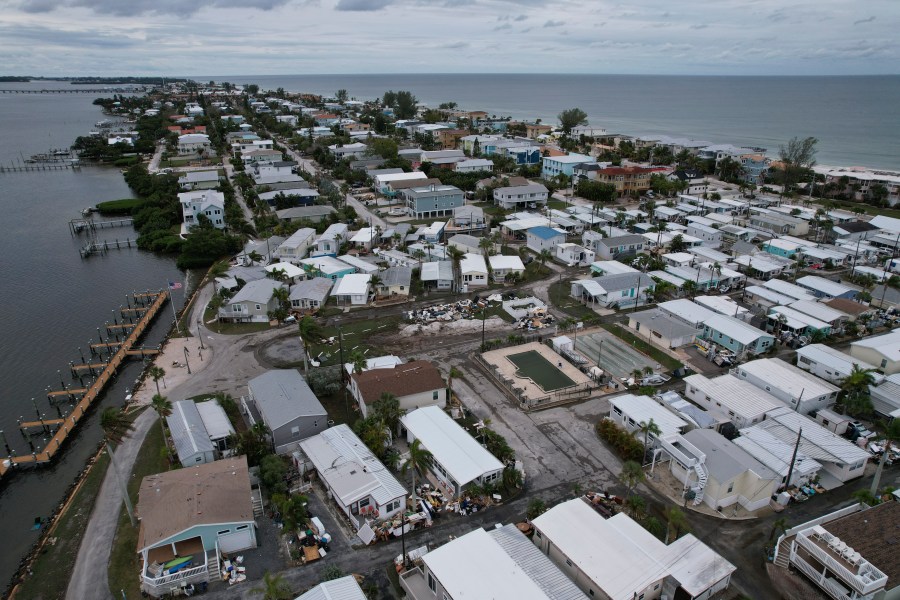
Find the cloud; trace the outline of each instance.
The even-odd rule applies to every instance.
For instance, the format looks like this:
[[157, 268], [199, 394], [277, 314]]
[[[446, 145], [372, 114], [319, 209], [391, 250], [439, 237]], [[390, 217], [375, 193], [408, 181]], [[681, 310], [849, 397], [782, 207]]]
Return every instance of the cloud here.
[[697, 23], [691, 25], [690, 28], [695, 30], [704, 29], [708, 27], [708, 24], [704, 23]]
[[369, 12], [381, 10], [392, 4], [393, 0], [340, 0], [335, 7], [335, 10], [342, 11]]
[[449, 49], [462, 49], [467, 48], [471, 45], [467, 42], [461, 41], [450, 43], [439, 46], [440, 48]]
[[512, 28], [511, 24], [507, 22], [508, 23], [504, 23], [501, 25], [496, 26], [492, 29], [495, 31], [508, 30], [512, 29]]
[[565, 21], [547, 20], [543, 25], [544, 28], [548, 28], [559, 27], [565, 25]]
[[17, 7], [25, 13], [43, 13], [61, 10], [71, 7], [86, 8], [95, 13], [123, 17], [131, 17], [149, 14], [183, 16], [191, 15], [205, 8], [222, 8], [253, 9], [267, 11], [287, 4], [292, 0], [196, 0], [189, 2], [180, 0], [65, 0], [20, 0]]
[[528, 19], [528, 16], [523, 14], [517, 16], [512, 20], [519, 22], [524, 21]]
[[863, 19], [858, 20], [853, 22], [854, 26], [867, 23], [873, 22], [877, 19], [876, 18], [875, 16], [870, 16], [870, 17]]

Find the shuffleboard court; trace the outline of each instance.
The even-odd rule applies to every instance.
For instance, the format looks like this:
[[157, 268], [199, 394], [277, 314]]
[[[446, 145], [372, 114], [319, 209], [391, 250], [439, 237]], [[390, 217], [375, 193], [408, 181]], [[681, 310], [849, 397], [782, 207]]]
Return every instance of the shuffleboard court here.
[[576, 382], [569, 377], [537, 351], [532, 350], [520, 353], [508, 355], [507, 357], [517, 368], [516, 376], [531, 379], [546, 392], [551, 392], [563, 388], [575, 385]]

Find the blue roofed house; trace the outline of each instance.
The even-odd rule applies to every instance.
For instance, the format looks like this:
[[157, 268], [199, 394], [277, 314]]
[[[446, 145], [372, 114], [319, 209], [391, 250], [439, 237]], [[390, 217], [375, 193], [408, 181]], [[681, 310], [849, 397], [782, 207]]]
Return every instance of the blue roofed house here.
[[538, 226], [527, 230], [526, 235], [526, 244], [527, 248], [539, 254], [544, 248], [554, 254], [557, 245], [566, 241], [566, 234], [558, 230], [545, 226]]
[[257, 546], [251, 486], [246, 456], [239, 456], [222, 460], [147, 476], [141, 482], [136, 513], [140, 522], [137, 545], [142, 564], [139, 575], [141, 591], [154, 597], [161, 597], [187, 585], [210, 581], [211, 577], [220, 578], [218, 556], [222, 553], [234, 553]]

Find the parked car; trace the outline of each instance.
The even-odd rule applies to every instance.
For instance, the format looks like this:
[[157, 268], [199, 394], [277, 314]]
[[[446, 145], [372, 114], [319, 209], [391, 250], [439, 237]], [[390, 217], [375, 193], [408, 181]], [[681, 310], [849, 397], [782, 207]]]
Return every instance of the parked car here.
[[855, 441], [860, 437], [867, 439], [875, 435], [864, 425], [857, 421], [852, 421], [848, 427], [846, 434], [851, 441]]

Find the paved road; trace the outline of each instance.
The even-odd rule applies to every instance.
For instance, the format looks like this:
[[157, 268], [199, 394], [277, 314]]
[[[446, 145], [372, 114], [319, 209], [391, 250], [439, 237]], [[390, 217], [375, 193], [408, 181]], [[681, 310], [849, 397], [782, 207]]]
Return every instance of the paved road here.
[[240, 187], [234, 183], [234, 175], [235, 177], [234, 167], [228, 159], [223, 160], [223, 167], [228, 178], [231, 182], [235, 193], [235, 198], [241, 208], [245, 220], [249, 223], [253, 224], [253, 213], [248, 207], [243, 197]]
[[345, 199], [346, 203], [354, 208], [360, 218], [371, 224], [372, 227], [377, 226], [381, 227], [382, 232], [390, 228], [390, 225], [383, 219], [371, 211], [365, 205], [350, 194], [347, 194]]
[[86, 528], [66, 594], [66, 598], [72, 600], [106, 600], [113, 597], [108, 585], [105, 565], [108, 564], [124, 496], [118, 473], [131, 473], [137, 455], [149, 429], [156, 423], [157, 417], [154, 411], [148, 409], [137, 417], [134, 430], [115, 451], [115, 468], [108, 469], [96, 499], [90, 519]]
[[165, 146], [164, 141], [158, 145], [154, 154], [149, 164], [148, 169], [148, 173], [154, 173], [158, 172], [162, 154], [164, 150]]

